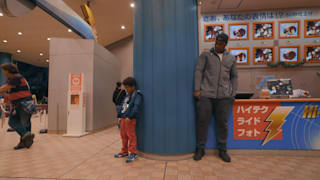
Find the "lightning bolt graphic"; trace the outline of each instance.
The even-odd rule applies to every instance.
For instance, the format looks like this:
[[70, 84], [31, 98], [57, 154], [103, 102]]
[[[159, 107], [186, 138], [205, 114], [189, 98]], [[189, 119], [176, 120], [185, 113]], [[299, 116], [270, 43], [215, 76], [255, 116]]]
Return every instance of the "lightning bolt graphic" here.
[[279, 106], [277, 107], [276, 107], [266, 120], [266, 121], [270, 122], [268, 126], [266, 127], [265, 131], [268, 131], [268, 133], [265, 138], [262, 144], [262, 146], [264, 145], [271, 140], [282, 131], [281, 128], [284, 123], [285, 123], [285, 119], [287, 116], [294, 108], [293, 106]]

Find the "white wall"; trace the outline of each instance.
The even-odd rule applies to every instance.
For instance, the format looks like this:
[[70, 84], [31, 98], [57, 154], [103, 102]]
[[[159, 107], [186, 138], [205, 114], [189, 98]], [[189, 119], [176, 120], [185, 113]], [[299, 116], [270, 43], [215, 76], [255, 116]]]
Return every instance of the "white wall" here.
[[69, 73], [84, 73], [85, 80], [84, 80], [87, 97], [86, 105], [87, 111], [86, 115], [87, 121], [87, 130], [90, 131], [100, 129], [112, 124], [116, 113], [115, 108], [112, 102], [112, 95], [115, 83], [120, 80], [119, 63], [113, 55], [107, 50], [92, 40], [53, 38], [50, 42], [50, 53], [49, 76], [49, 104], [48, 127], [49, 131], [65, 131], [67, 123], [67, 103], [68, 77]]
[[117, 121], [116, 114], [116, 110], [112, 100], [114, 88], [114, 84], [120, 80], [120, 72], [119, 74], [120, 65], [117, 58], [112, 55], [112, 53], [107, 50], [103, 47], [95, 43], [94, 54], [94, 75], [93, 83], [94, 81], [93, 94], [93, 107], [94, 105], [93, 113], [93, 117], [95, 121], [93, 125], [93, 129], [98, 129], [102, 127], [113, 125]]
[[120, 75], [121, 81], [125, 79], [126, 77], [133, 76], [133, 36], [129, 36], [129, 37], [112, 44], [106, 47], [120, 62]]

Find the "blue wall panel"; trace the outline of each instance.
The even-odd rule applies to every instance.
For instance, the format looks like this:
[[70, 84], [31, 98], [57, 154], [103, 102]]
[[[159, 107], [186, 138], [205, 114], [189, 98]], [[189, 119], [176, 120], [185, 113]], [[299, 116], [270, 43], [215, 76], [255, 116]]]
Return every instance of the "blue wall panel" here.
[[144, 112], [137, 124], [138, 147], [140, 151], [149, 153], [162, 154], [180, 154], [193, 152], [195, 147], [195, 114], [193, 98], [192, 94], [193, 90], [193, 74], [198, 54], [197, 10], [196, 9], [196, 0], [136, 0], [134, 36], [134, 75], [138, 82], [139, 87], [142, 91], [144, 95]]

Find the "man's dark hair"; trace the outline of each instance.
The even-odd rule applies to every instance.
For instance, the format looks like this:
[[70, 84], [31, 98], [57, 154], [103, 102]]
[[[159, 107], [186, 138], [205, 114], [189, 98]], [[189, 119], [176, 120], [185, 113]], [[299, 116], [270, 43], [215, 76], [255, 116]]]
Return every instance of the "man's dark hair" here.
[[7, 71], [11, 74], [15, 74], [19, 73], [18, 69], [16, 65], [11, 63], [4, 63], [6, 64], [2, 64], [1, 67], [2, 69]]
[[216, 41], [222, 41], [226, 43], [228, 43], [228, 39], [229, 39], [227, 34], [223, 33], [219, 33], [216, 38]]
[[121, 82], [117, 82], [116, 85], [118, 87], [122, 86], [121, 85]]
[[126, 86], [136, 87], [137, 85], [135, 78], [131, 77], [126, 78], [123, 82], [123, 85]]

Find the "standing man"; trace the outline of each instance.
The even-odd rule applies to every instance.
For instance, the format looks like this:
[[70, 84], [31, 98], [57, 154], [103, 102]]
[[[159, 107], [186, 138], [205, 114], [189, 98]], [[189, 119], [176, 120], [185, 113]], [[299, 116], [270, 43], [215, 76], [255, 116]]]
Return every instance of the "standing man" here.
[[113, 93], [113, 102], [116, 106], [117, 108], [117, 110], [126, 96], [126, 92], [125, 90], [121, 88], [121, 84], [122, 86], [121, 82], [117, 82], [116, 85], [116, 87]]
[[1, 64], [2, 73], [8, 79], [6, 83], [0, 87], [0, 94], [7, 92], [8, 98], [11, 104], [10, 114], [9, 119], [9, 124], [20, 136], [20, 141], [18, 145], [13, 148], [16, 150], [26, 148], [30, 148], [33, 143], [34, 136], [31, 132], [31, 123], [30, 119], [33, 112], [35, 112], [35, 105], [33, 104], [32, 95], [28, 84], [25, 78], [20, 74], [16, 65], [11, 63]]
[[[113, 103], [114, 103], [116, 107], [116, 111], [118, 112], [118, 110], [120, 107], [126, 96], [126, 91], [120, 87], [122, 86], [121, 82], [117, 82], [116, 85], [116, 87], [113, 93]], [[120, 119], [118, 119], [118, 127], [120, 130]]]
[[228, 42], [228, 36], [223, 33], [216, 37], [215, 47], [210, 50], [210, 52], [205, 52], [199, 57], [195, 71], [194, 90], [194, 96], [197, 100], [197, 121], [196, 125], [197, 137], [197, 144], [196, 151], [193, 158], [197, 161], [201, 159], [205, 154], [205, 145], [207, 140], [208, 128], [211, 119], [212, 113], [214, 113], [216, 126], [216, 133], [219, 153], [219, 157], [226, 162], [231, 162], [231, 158], [227, 153], [226, 145], [228, 132], [228, 124], [229, 114], [233, 100], [236, 94], [237, 86], [237, 76], [236, 61], [235, 57], [228, 53], [225, 48]]

